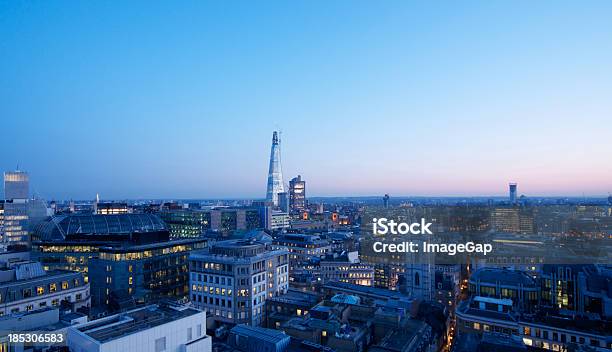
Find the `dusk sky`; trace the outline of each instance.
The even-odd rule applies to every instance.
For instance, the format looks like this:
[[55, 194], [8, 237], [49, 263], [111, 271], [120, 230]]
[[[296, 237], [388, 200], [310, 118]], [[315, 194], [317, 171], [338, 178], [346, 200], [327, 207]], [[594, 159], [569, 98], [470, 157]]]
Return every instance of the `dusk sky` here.
[[314, 1], [174, 2], [4, 1], [0, 3], [0, 117], [2, 136], [1, 171], [14, 170], [17, 164], [30, 173], [32, 192], [47, 199], [93, 199], [98, 191], [103, 199], [148, 198], [264, 198], [272, 130], [282, 129], [282, 158], [285, 181], [299, 174], [307, 181], [307, 196], [357, 195], [503, 195], [510, 181], [519, 183], [519, 195], [608, 195], [612, 190], [612, 7], [611, 1], [448, 1]]

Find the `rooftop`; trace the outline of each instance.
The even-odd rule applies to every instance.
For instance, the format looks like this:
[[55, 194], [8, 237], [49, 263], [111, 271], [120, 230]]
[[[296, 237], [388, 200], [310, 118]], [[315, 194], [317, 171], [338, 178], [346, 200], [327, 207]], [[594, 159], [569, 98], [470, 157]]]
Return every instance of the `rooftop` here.
[[278, 330], [255, 327], [241, 324], [237, 325], [231, 329], [231, 333], [238, 335], [251, 337], [259, 340], [277, 344], [282, 341], [287, 340], [285, 341], [288, 345], [290, 337], [283, 332]]
[[396, 291], [368, 286], [359, 285], [347, 283], [336, 281], [331, 281], [326, 284], [323, 287], [328, 289], [341, 290], [348, 292], [354, 293], [358, 295], [360, 294], [372, 296], [378, 296], [382, 298], [393, 299], [407, 299], [408, 297], [400, 292]]
[[112, 234], [142, 232], [148, 232], [163, 231], [167, 230], [166, 224], [156, 215], [152, 214], [116, 214], [108, 215], [86, 214], [55, 215], [37, 225], [35, 231], [35, 236], [44, 241], [60, 241], [65, 240], [67, 235], [78, 234]]
[[94, 321], [74, 327], [80, 332], [86, 335], [100, 343], [104, 343], [125, 336], [133, 334], [161, 325], [197, 314], [205, 314], [204, 312], [193, 308], [152, 305]]
[[470, 276], [470, 282], [492, 283], [498, 283], [501, 285], [514, 286], [519, 285], [537, 287], [537, 282], [525, 272], [498, 268], [485, 267], [477, 270]]

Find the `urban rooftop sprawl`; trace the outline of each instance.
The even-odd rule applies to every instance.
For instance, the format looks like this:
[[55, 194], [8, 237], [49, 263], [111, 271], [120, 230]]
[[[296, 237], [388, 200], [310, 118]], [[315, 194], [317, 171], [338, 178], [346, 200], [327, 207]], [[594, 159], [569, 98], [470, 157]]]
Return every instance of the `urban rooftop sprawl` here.
[[[281, 161], [281, 134], [275, 131], [272, 137], [265, 199], [223, 200], [101, 200], [98, 195], [86, 201], [49, 201], [31, 196], [29, 174], [20, 170], [4, 172], [4, 200], [0, 201], [0, 350], [135, 351], [357, 351], [612, 351], [612, 197], [533, 197], [519, 194], [519, 184], [508, 183], [508, 197], [398, 197], [388, 194], [372, 197], [307, 197], [306, 177], [299, 175], [285, 183]], [[483, 240], [493, 243], [486, 256], [471, 252], [453, 259], [428, 252], [398, 251], [379, 253], [376, 243], [407, 240], [402, 236], [421, 236], [450, 243]], [[384, 218], [380, 225], [404, 223], [404, 231], [378, 233], [371, 228]]]

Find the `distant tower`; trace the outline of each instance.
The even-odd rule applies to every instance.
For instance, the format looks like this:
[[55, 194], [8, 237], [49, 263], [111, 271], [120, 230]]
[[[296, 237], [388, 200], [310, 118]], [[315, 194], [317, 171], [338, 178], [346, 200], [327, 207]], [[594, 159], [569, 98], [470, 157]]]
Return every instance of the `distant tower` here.
[[269, 170], [267, 184], [267, 189], [266, 200], [272, 202], [275, 207], [279, 207], [278, 193], [284, 193], [284, 186], [282, 173], [281, 160], [280, 141], [279, 132], [275, 131], [273, 133], [272, 143], [269, 166]]
[[388, 208], [389, 206], [389, 200], [390, 198], [389, 194], [385, 194], [383, 198], [383, 204], [384, 208]]
[[97, 214], [98, 212], [98, 206], [100, 202], [99, 193], [96, 193], [96, 197], [94, 202], [93, 205], [93, 214]]
[[29, 199], [29, 178], [28, 173], [23, 171], [17, 170], [15, 171], [4, 172], [4, 191], [5, 195], [4, 199], [8, 200], [17, 199]]
[[301, 179], [301, 175], [299, 175], [290, 180], [289, 185], [289, 206], [292, 213], [298, 213], [306, 208], [306, 204], [305, 193], [306, 192], [305, 185], [306, 182]]
[[517, 200], [517, 184], [515, 183], [510, 183], [509, 186], [509, 199], [511, 204], [516, 204]]
[[4, 195], [5, 193], [3, 232], [3, 242], [8, 245], [29, 245], [30, 242], [28, 228], [29, 221], [28, 212], [29, 190], [29, 174], [23, 171], [17, 170], [15, 171], [4, 172]]

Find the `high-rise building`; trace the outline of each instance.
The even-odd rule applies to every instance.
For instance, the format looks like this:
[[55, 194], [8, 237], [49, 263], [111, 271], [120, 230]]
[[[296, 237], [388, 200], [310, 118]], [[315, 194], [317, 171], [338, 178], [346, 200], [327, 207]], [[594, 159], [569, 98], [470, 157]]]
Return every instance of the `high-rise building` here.
[[301, 179], [301, 174], [289, 181], [289, 207], [291, 213], [298, 213], [306, 208], [306, 195], [305, 184], [306, 182]]
[[514, 204], [515, 203], [517, 202], [517, 184], [515, 183], [510, 183], [509, 186], [509, 197], [510, 203]]
[[278, 197], [279, 207], [282, 212], [288, 213], [289, 211], [289, 200], [287, 192], [280, 192], [282, 193], [278, 193]]
[[284, 192], [284, 187], [281, 162], [280, 139], [279, 132], [275, 131], [274, 130], [273, 135], [269, 166], [269, 170], [267, 184], [267, 189], [266, 200], [271, 202], [275, 207], [279, 206], [278, 194]]
[[28, 208], [27, 203], [29, 196], [29, 178], [27, 173], [22, 171], [16, 171], [4, 172], [4, 192], [5, 196], [4, 213], [4, 225], [3, 242], [7, 245], [29, 245], [28, 226]]
[[13, 199], [29, 199], [29, 177], [27, 172], [18, 170], [14, 171], [4, 172], [4, 192], [5, 196], [4, 198], [8, 200]]
[[384, 208], [388, 208], [389, 204], [389, 200], [390, 198], [389, 194], [385, 194], [383, 198], [383, 204]]

